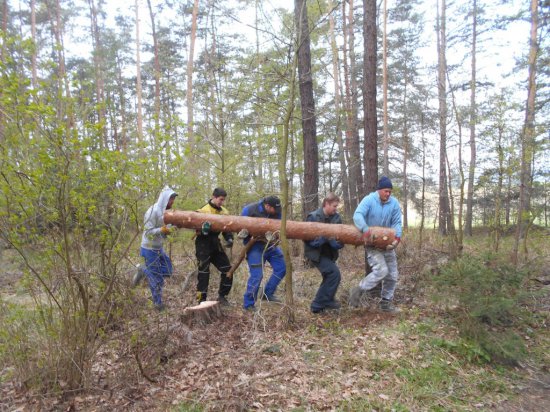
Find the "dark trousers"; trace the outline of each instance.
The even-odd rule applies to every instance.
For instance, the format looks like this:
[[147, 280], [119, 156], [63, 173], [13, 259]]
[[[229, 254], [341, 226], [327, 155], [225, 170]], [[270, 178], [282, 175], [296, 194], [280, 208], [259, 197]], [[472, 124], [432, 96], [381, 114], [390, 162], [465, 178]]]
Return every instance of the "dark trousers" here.
[[198, 260], [198, 281], [197, 288], [198, 300], [202, 301], [206, 300], [208, 290], [210, 275], [210, 264], [213, 264], [220, 272], [220, 283], [218, 292], [219, 296], [227, 296], [231, 289], [233, 279], [226, 276], [231, 266], [228, 258], [225, 252], [222, 248], [219, 237], [199, 235], [195, 240], [196, 252], [196, 256]]
[[311, 304], [311, 311], [319, 311], [327, 307], [328, 304], [334, 302], [336, 292], [341, 280], [341, 276], [339, 268], [333, 260], [321, 254], [319, 262], [311, 261], [314, 265], [321, 273], [322, 277], [322, 281], [315, 297]]

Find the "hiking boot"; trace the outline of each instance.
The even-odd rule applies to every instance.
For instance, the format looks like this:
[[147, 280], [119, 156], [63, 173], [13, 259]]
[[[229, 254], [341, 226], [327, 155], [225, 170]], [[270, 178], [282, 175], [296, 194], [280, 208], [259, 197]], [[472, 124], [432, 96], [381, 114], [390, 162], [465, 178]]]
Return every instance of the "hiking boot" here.
[[386, 299], [382, 299], [379, 304], [380, 308], [381, 311], [387, 313], [397, 313], [401, 311], [398, 308], [393, 305], [392, 301]]
[[222, 306], [228, 307], [232, 305], [230, 303], [225, 296], [219, 295], [217, 300], [220, 304]]
[[163, 312], [166, 308], [167, 307], [163, 304], [155, 304], [154, 306], [157, 311], [159, 312]]
[[332, 301], [327, 304], [326, 303], [325, 309], [336, 310], [342, 309], [341, 308], [341, 303], [335, 300], [333, 301]]
[[244, 307], [243, 309], [248, 312], [254, 313], [258, 311], [258, 309], [254, 306], [247, 306], [249, 307]]
[[278, 303], [282, 303], [282, 300], [275, 295], [274, 294], [269, 296], [265, 294], [262, 295], [262, 300], [265, 300], [269, 302]]
[[197, 292], [196, 298], [197, 304], [199, 304], [205, 301], [206, 301], [206, 297], [207, 297], [206, 293], [201, 292]]
[[360, 306], [361, 299], [364, 295], [365, 291], [359, 287], [353, 287], [350, 292], [348, 302], [349, 306], [352, 307], [356, 308]]
[[138, 266], [136, 272], [133, 277], [132, 282], [132, 287], [137, 287], [141, 281], [145, 278], [145, 273], [141, 264], [139, 265]]

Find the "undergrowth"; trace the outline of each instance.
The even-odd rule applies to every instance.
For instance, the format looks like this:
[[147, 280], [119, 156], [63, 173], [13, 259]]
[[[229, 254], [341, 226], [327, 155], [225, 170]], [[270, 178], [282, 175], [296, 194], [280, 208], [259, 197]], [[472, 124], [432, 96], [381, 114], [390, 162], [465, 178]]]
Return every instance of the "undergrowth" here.
[[457, 325], [464, 341], [453, 349], [462, 350], [469, 348], [470, 352], [476, 354], [471, 360], [493, 362], [515, 365], [525, 357], [526, 349], [523, 339], [516, 333], [516, 328], [522, 326], [530, 315], [521, 305], [528, 297], [524, 288], [527, 270], [519, 270], [489, 254], [479, 257], [468, 255], [451, 262], [441, 268], [440, 274], [433, 280], [437, 291], [434, 297], [436, 301], [445, 302]]

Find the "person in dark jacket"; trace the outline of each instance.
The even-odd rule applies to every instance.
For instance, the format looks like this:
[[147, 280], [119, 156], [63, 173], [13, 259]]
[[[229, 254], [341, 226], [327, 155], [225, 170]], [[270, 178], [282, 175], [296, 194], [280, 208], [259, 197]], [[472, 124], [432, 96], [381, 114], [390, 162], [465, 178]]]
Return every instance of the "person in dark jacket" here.
[[[196, 255], [198, 264], [197, 303], [205, 301], [207, 297], [210, 275], [210, 264], [213, 264], [220, 272], [220, 283], [218, 291], [218, 301], [225, 306], [229, 305], [227, 298], [232, 286], [232, 277], [227, 277], [227, 273], [231, 266], [227, 255], [222, 247], [219, 236], [220, 232], [211, 231], [209, 222], [205, 222], [197, 233], [195, 241]], [[227, 196], [227, 192], [221, 188], [215, 188], [211, 198], [206, 205], [197, 210], [196, 212], [223, 215], [229, 215], [228, 211], [223, 205]], [[226, 248], [231, 248], [233, 245], [233, 234], [229, 232], [222, 232]]]
[[[245, 310], [256, 311], [255, 303], [263, 276], [263, 264], [268, 261], [274, 271], [265, 285], [261, 298], [273, 302], [282, 302], [275, 294], [277, 287], [284, 277], [286, 273], [286, 267], [283, 254], [280, 248], [272, 244], [268, 244], [265, 240], [257, 240], [247, 253], [247, 260], [250, 274], [244, 296], [243, 306]], [[281, 203], [278, 197], [274, 196], [269, 196], [259, 201], [245, 206], [241, 214], [243, 216], [276, 219], [281, 219]], [[246, 245], [250, 240], [249, 236], [243, 241]]]
[[[336, 293], [341, 280], [341, 276], [340, 271], [336, 263], [339, 255], [339, 250], [345, 245], [333, 238], [327, 238], [322, 236], [309, 241], [304, 241], [305, 245], [305, 255], [321, 273], [322, 281], [315, 297], [311, 304], [310, 308], [313, 313], [317, 314], [329, 309], [339, 309], [341, 305], [335, 298]], [[342, 224], [341, 216], [336, 212], [340, 201], [339, 197], [330, 192], [324, 199], [320, 208], [308, 214], [307, 219], [308, 222], [314, 222], [334, 224]]]

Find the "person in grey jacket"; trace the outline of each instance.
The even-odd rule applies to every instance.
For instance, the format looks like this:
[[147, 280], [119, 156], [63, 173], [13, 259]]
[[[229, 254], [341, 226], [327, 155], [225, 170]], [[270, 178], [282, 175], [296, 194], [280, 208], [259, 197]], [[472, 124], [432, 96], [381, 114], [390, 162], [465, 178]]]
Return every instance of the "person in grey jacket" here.
[[173, 225], [165, 225], [163, 217], [165, 211], [171, 209], [177, 194], [170, 187], [165, 187], [160, 194], [156, 203], [148, 209], [144, 216], [144, 228], [140, 251], [141, 256], [143, 256], [145, 263], [138, 272], [134, 280], [134, 285], [138, 284], [141, 277], [146, 276], [152, 296], [154, 307], [161, 312], [165, 307], [162, 301], [162, 291], [164, 283], [164, 277], [172, 276], [173, 268], [172, 263], [169, 257], [163, 249], [163, 244], [166, 237], [176, 229]]
[[380, 282], [382, 287], [381, 294], [380, 309], [385, 312], [398, 312], [392, 303], [398, 278], [397, 259], [395, 249], [399, 243], [402, 235], [401, 210], [399, 203], [395, 198], [391, 197], [393, 186], [391, 180], [384, 176], [379, 181], [376, 190], [363, 198], [353, 215], [354, 224], [363, 234], [362, 236], [366, 244], [371, 235], [369, 226], [377, 226], [393, 228], [396, 234], [395, 241], [384, 250], [380, 250], [370, 246], [366, 246], [366, 257], [372, 269], [360, 282], [359, 286], [351, 290], [349, 301], [350, 306], [358, 307], [363, 293], [376, 287]]
[[[305, 247], [305, 255], [321, 273], [322, 278], [322, 282], [310, 307], [312, 313], [317, 314], [329, 309], [339, 309], [341, 306], [339, 302], [334, 299], [341, 280], [341, 276], [340, 271], [336, 263], [339, 255], [339, 251], [344, 245], [335, 239], [321, 236], [309, 241], [304, 241]], [[322, 203], [322, 207], [308, 214], [306, 221], [334, 224], [342, 224], [341, 216], [336, 212], [340, 201], [339, 197], [330, 192], [324, 199]]]

